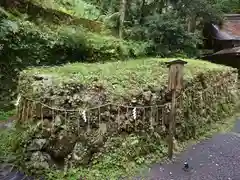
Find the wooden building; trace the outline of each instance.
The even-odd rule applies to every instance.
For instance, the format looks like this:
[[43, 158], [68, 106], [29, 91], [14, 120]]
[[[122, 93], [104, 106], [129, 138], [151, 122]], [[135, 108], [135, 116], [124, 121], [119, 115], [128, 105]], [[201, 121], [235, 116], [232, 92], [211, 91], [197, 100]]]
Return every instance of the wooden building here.
[[201, 58], [211, 62], [225, 65], [240, 69], [240, 14], [228, 14], [230, 15], [225, 15], [225, 20], [224, 20], [222, 25], [220, 26], [209, 23], [204, 26], [203, 33], [205, 40], [204, 45], [206, 49], [211, 49], [215, 52], [213, 54], [209, 54]]
[[217, 25], [210, 23], [206, 23], [203, 30], [203, 36], [205, 37], [204, 41], [204, 45], [206, 49], [213, 49], [215, 53], [216, 52], [221, 50], [235, 47], [240, 46], [240, 14], [226, 14], [224, 18], [222, 25]]

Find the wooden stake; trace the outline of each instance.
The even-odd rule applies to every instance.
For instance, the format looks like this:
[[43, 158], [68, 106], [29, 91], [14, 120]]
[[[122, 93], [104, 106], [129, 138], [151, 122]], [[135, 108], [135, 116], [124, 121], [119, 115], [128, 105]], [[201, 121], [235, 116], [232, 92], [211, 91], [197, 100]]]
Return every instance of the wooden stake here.
[[176, 91], [173, 91], [172, 94], [171, 109], [169, 117], [169, 130], [168, 145], [168, 153], [169, 159], [172, 159], [173, 153], [173, 144], [175, 128], [175, 114], [176, 108], [175, 110], [176, 100]]
[[177, 91], [181, 92], [183, 84], [183, 70], [184, 64], [188, 63], [187, 62], [180, 60], [174, 60], [166, 63], [169, 65], [169, 71], [168, 86], [168, 90], [171, 94], [171, 110], [169, 116], [169, 124], [168, 147], [168, 155], [169, 159], [172, 159], [173, 153], [173, 143], [175, 135], [175, 131], [176, 127], [175, 128], [176, 101]]

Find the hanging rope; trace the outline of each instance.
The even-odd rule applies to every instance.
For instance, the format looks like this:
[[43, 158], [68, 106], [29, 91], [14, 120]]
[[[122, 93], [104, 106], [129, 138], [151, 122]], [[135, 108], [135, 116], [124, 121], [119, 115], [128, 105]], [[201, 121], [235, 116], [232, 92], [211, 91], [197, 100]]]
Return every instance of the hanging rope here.
[[14, 105], [17, 107], [18, 107], [21, 99], [21, 95], [19, 94], [16, 101]]
[[84, 122], [87, 122], [86, 112], [85, 109], [82, 113], [82, 116], [84, 120]]
[[[101, 108], [107, 107], [107, 108], [111, 109], [112, 105], [117, 107], [117, 119], [119, 127], [120, 127], [120, 112], [121, 108], [126, 108], [126, 114], [130, 113], [129, 112], [129, 109], [132, 109], [132, 116], [136, 123], [137, 117], [137, 110], [141, 109], [142, 111], [142, 120], [143, 125], [146, 118], [146, 110], [150, 108], [151, 110], [153, 109], [157, 109], [157, 118], [159, 117], [158, 110], [160, 108], [161, 108], [163, 112], [164, 110], [167, 106], [169, 106], [170, 101], [164, 104], [159, 105], [139, 106], [123, 105], [111, 103], [108, 103], [94, 107], [83, 109], [85, 110], [77, 109], [62, 109], [51, 106], [50, 106], [39, 101], [35, 101], [31, 99], [23, 97], [20, 93], [17, 99], [15, 105], [20, 110], [21, 109], [21, 113], [20, 111], [19, 113], [19, 119], [24, 119], [26, 115], [29, 116], [29, 102], [31, 102], [31, 104], [39, 104], [39, 105], [41, 109], [41, 120], [43, 120], [43, 107], [47, 108], [51, 111], [53, 116], [55, 111], [60, 112], [64, 112], [66, 116], [67, 112], [76, 112], [80, 114], [80, 111], [84, 122], [87, 122], [87, 118], [86, 113], [87, 111], [96, 110], [98, 109], [99, 115], [99, 122], [100, 124], [101, 114]], [[203, 95], [210, 89], [214, 88], [222, 84], [223, 82], [219, 83], [219, 82], [214, 85], [203, 90], [198, 98], [203, 98]], [[185, 94], [191, 91], [191, 90], [192, 89], [188, 88], [181, 92], [180, 91], [180, 95], [175, 99], [177, 100], [180, 98], [184, 98], [182, 97], [187, 95]], [[22, 105], [22, 109], [20, 107], [21, 103]], [[26, 106], [26, 101], [27, 103], [27, 108]], [[26, 110], [27, 109], [27, 112], [25, 112]], [[164, 119], [163, 117], [162, 120]]]
[[133, 110], [133, 117], [135, 121], [137, 117], [136, 112], [136, 106]]

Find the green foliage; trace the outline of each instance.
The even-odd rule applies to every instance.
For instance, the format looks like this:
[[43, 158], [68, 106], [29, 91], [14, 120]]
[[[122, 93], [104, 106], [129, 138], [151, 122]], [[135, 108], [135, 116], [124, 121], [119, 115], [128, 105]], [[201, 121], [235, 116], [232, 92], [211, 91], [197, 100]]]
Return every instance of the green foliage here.
[[14, 115], [15, 115], [16, 111], [15, 113], [15, 110], [7, 111], [1, 111], [0, 109], [0, 121], [8, 120], [8, 119]]
[[6, 129], [4, 129], [0, 131], [0, 161], [1, 163], [5, 162], [10, 163], [15, 163], [16, 165], [21, 162], [21, 160], [23, 157], [21, 143], [25, 133], [23, 131], [19, 130], [11, 129], [12, 130]]
[[[83, 59], [84, 55], [88, 49], [82, 46], [83, 41], [83, 37], [80, 42], [73, 44], [70, 38], [67, 38], [67, 33], [63, 34], [60, 39], [58, 33], [52, 31], [42, 30], [33, 24], [27, 21], [19, 21], [7, 20], [3, 19], [0, 23], [0, 34], [1, 38], [0, 43], [3, 47], [0, 52], [1, 63], [1, 71], [0, 78], [1, 82], [0, 91], [2, 93], [6, 93], [0, 97], [1, 101], [5, 104], [11, 103], [12, 99], [11, 99], [15, 92], [17, 77], [19, 71], [28, 66], [43, 65], [59, 64], [64, 63], [68, 61], [75, 60], [79, 60]], [[9, 99], [4, 100], [7, 96]]]
[[109, 61], [110, 60], [114, 61], [118, 59], [125, 59], [129, 57], [138, 57], [143, 56], [146, 54], [146, 50], [148, 45], [147, 43], [136, 42], [132, 41], [124, 41], [110, 36], [106, 36], [104, 37], [101, 35], [96, 34], [92, 34], [88, 39], [88, 44], [89, 42], [90, 47], [92, 47], [91, 56], [92, 61], [100, 61], [105, 60]]
[[[0, 58], [4, 60], [0, 61], [1, 66], [0, 79], [3, 85], [0, 86], [0, 92], [8, 92], [11, 96], [7, 95], [2, 95], [0, 98], [4, 105], [11, 102], [15, 92], [17, 77], [19, 71], [29, 66], [54, 65], [77, 61], [91, 62], [104, 61], [117, 60], [125, 58], [144, 55], [146, 45], [143, 43], [128, 41], [122, 41], [116, 38], [112, 37], [103, 36], [88, 32], [81, 27], [73, 26], [57, 26], [45, 24], [37, 25], [29, 21], [26, 21], [17, 18], [13, 19], [2, 19], [0, 22], [0, 42], [1, 46], [0, 53]], [[2, 100], [7, 97], [11, 97], [8, 100]]]
[[[144, 1], [139, 0], [135, 1], [127, 1], [127, 5], [126, 16], [124, 24], [125, 28], [125, 37], [136, 41], [140, 40], [148, 43], [147, 53], [153, 55], [167, 56], [180, 55], [185, 57], [190, 56], [190, 57], [199, 55], [196, 46], [202, 43], [201, 41], [199, 30], [201, 30], [201, 23], [205, 21], [213, 21], [218, 22], [221, 20], [223, 12], [228, 12], [232, 9], [239, 9], [239, 2], [235, 0], [217, 0], [213, 1], [207, 0], [196, 0], [192, 1], [188, 0], [164, 1]], [[92, 0], [88, 2], [81, 0], [53, 0], [49, 1], [43, 0], [34, 0], [34, 2], [41, 6], [54, 9], [71, 15], [75, 15], [91, 19], [101, 19], [105, 22], [107, 26], [114, 30], [113, 34], [118, 34], [119, 24], [119, 11], [121, 2], [114, 0], [109, 1], [103, 0], [98, 1]], [[106, 44], [104, 48], [100, 47], [98, 38], [95, 40], [90, 36], [90, 47], [93, 40], [97, 43], [96, 48], [89, 54], [97, 52], [91, 59], [100, 57], [98, 50], [101, 49], [106, 49], [106, 53], [101, 57], [113, 56], [115, 59], [115, 55], [112, 50], [109, 50], [110, 46]], [[187, 24], [188, 24], [191, 17], [193, 25], [192, 32], [188, 32]], [[119, 44], [118, 42], [114, 51], [125, 54], [118, 49], [125, 49], [125, 47], [119, 48]], [[105, 43], [104, 38], [101, 43]]]
[[81, 0], [31, 0], [34, 2], [43, 7], [55, 9], [74, 16], [89, 19], [97, 19], [100, 15], [100, 11], [97, 7], [93, 5], [88, 2]]
[[144, 26], [140, 26], [137, 28], [133, 28], [131, 32], [133, 34], [130, 36], [135, 36], [135, 38], [141, 38], [141, 40], [147, 39], [150, 45], [148, 53], [155, 55], [159, 55], [163, 57], [169, 56], [173, 56], [177, 54], [185, 54], [189, 56], [195, 56], [197, 53], [197, 45], [201, 42], [199, 37], [197, 33], [186, 33], [184, 26], [184, 22], [173, 13], [165, 13], [167, 14], [160, 15], [156, 14], [152, 16], [146, 17]]
[[216, 3], [217, 8], [221, 9], [224, 13], [240, 13], [240, 1], [238, 0], [217, 0], [217, 5]]
[[81, 177], [83, 178], [100, 180], [101, 179], [117, 179], [121, 177], [133, 176], [137, 172], [141, 169], [150, 164], [157, 161], [165, 156], [167, 152], [167, 147], [165, 143], [161, 140], [151, 139], [146, 136], [138, 136], [133, 134], [128, 136], [116, 137], [110, 138], [107, 144], [107, 150], [98, 156], [98, 160], [94, 161], [91, 168], [84, 168], [70, 169], [65, 173], [57, 171], [48, 173], [48, 179], [77, 179]]
[[69, 1], [69, 4], [71, 4], [69, 9], [72, 9], [74, 13], [74, 15], [87, 18], [90, 19], [96, 19], [100, 16], [100, 12], [99, 9], [98, 9], [93, 5], [88, 3], [88, 2], [81, 0], [69, 0], [71, 1], [67, 0]]
[[[119, 179], [119, 177], [134, 177], [141, 174], [147, 169], [150, 164], [161, 161], [166, 154], [167, 147], [164, 141], [160, 141], [147, 140], [145, 135], [144, 137], [133, 135], [128, 135], [130, 136], [125, 136], [113, 138], [112, 137], [108, 143], [108, 152], [104, 152], [99, 160], [94, 163], [91, 167], [85, 168], [81, 167], [68, 169], [67, 171], [57, 170], [50, 170], [47, 172], [45, 174], [49, 180], [73, 180], [78, 179], [81, 177], [83, 178], [100, 180], [105, 179]], [[21, 147], [22, 140], [26, 138], [29, 131], [21, 130], [0, 130], [0, 161], [3, 162], [3, 161], [12, 162], [12, 160], [21, 159], [25, 157], [22, 153], [22, 145]], [[204, 126], [200, 129], [198, 134], [197, 139], [192, 139], [190, 143], [195, 143], [203, 139], [211, 137], [213, 133], [214, 134], [219, 132], [223, 133], [227, 132], [231, 129], [235, 122], [237, 116], [228, 119], [222, 120], [212, 124]], [[189, 145], [189, 141], [185, 141], [177, 145], [183, 149], [177, 149], [181, 151]], [[144, 155], [137, 153], [146, 150], [148, 147], [151, 151]], [[22, 166], [26, 168], [26, 163]], [[136, 154], [135, 153], [134, 149], [137, 149]], [[140, 156], [135, 159], [136, 156]]]
[[[147, 52], [152, 55], [171, 56], [176, 54], [180, 54], [184, 56], [198, 56], [197, 45], [202, 45], [201, 37], [202, 23], [210, 21], [216, 23], [221, 22], [223, 13], [236, 12], [239, 7], [239, 0], [185, 0], [163, 1], [165, 0], [157, 1], [158, 0], [148, 1], [139, 0], [135, 1], [126, 1], [127, 9], [125, 13], [124, 26], [124, 30], [125, 38], [130, 38], [134, 40], [140, 40], [149, 42], [150, 46]], [[103, 0], [99, 1], [93, 0], [91, 2], [102, 8], [102, 14], [106, 15], [105, 22], [109, 28], [110, 28], [117, 34], [119, 27], [119, 12], [121, 1], [110, 0], [110, 1]]]
[[[211, 74], [210, 72], [209, 74], [205, 74], [205, 77], [199, 81], [198, 83], [196, 79], [195, 85], [184, 95], [185, 100], [184, 101], [183, 109], [184, 113], [184, 122], [180, 124], [177, 128], [177, 134], [178, 138], [183, 140], [186, 139], [197, 138], [207, 132], [205, 132], [208, 127], [206, 125], [210, 124], [214, 124], [219, 121], [223, 118], [227, 118], [233, 114], [237, 103], [238, 103], [239, 97], [236, 91], [234, 92], [226, 89], [230, 86], [234, 86], [229, 82], [233, 81], [234, 77], [230, 77], [226, 78], [225, 82], [218, 87], [214, 86], [207, 86], [210, 79], [214, 82], [214, 79], [210, 78]], [[219, 88], [226, 90], [224, 91], [218, 91]], [[214, 84], [218, 84], [217, 80]], [[217, 72], [215, 76], [218, 76]], [[205, 90], [199, 90], [203, 88]]]
[[[11, 132], [13, 131], [5, 130], [1, 130], [0, 135], [1, 133], [0, 143], [1, 141], [0, 146], [0, 156], [1, 158], [6, 157], [10, 156], [9, 155], [13, 150], [12, 151], [13, 143], [13, 142], [17, 136], [13, 133]], [[5, 159], [1, 159], [1, 163], [3, 160]]]
[[218, 7], [218, 3], [216, 1], [206, 0], [183, 0], [177, 5], [178, 15], [182, 18], [187, 18], [191, 17], [191, 16], [195, 18], [195, 22], [196, 21], [198, 20], [206, 22], [213, 21], [217, 22], [221, 20], [222, 18], [222, 10]]
[[[19, 59], [20, 63], [23, 65], [31, 65], [44, 64], [48, 65], [53, 64], [63, 63], [67, 56], [70, 56], [71, 52], [75, 50], [79, 55], [80, 53], [85, 54], [86, 49], [83, 44], [84, 44], [84, 39], [83, 35], [80, 39], [81, 33], [75, 34], [74, 38], [69, 35], [68, 32], [64, 31], [60, 33], [52, 31], [46, 28], [42, 30], [34, 25], [34, 24], [27, 21], [17, 21], [3, 20], [1, 23], [1, 42], [4, 46], [1, 54], [8, 58], [14, 62], [15, 58]], [[54, 53], [54, 56], [51, 54]], [[7, 52], [11, 52], [10, 54]]]
[[[90, 33], [80, 27], [74, 26], [66, 26], [54, 27], [50, 27], [45, 24], [38, 26], [35, 24], [28, 21], [15, 21], [3, 19], [0, 23], [0, 29], [1, 43], [5, 46], [1, 52], [1, 53], [7, 55], [10, 50], [17, 57], [27, 62], [31, 65], [40, 64], [46, 64], [46, 65], [63, 63], [67, 61], [81, 60], [86, 61], [90, 58], [94, 61], [102, 60], [117, 59], [133, 55], [137, 56], [144, 55], [144, 49], [145, 45], [141, 43], [129, 41], [122, 41], [116, 38]], [[94, 56], [98, 54], [100, 54], [98, 59], [94, 59]], [[100, 56], [105, 53], [107, 53], [107, 55]], [[35, 52], [31, 50], [35, 48]]]

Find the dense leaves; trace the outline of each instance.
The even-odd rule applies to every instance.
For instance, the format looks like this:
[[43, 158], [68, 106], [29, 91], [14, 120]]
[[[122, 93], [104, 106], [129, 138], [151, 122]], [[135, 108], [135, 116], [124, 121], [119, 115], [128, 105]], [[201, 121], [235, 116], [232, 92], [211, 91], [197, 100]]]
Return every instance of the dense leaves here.
[[[11, 101], [9, 94], [14, 95], [14, 90], [16, 87], [17, 76], [19, 71], [28, 66], [45, 65], [58, 64], [62, 63], [67, 62], [66, 56], [71, 60], [83, 59], [86, 51], [87, 51], [83, 44], [83, 38], [81, 39], [81, 43], [74, 43], [63, 35], [60, 39], [57, 33], [51, 32], [51, 33], [38, 29], [32, 25], [32, 23], [25, 21], [19, 21], [1, 20], [0, 34], [1, 38], [0, 43], [3, 47], [0, 55], [1, 63], [1, 81], [0, 92], [5, 94], [1, 98], [1, 102], [4, 105], [8, 105]], [[4, 100], [8, 96], [10, 99]], [[77, 54], [73, 54], [74, 51]]]
[[[176, 53], [177, 52], [189, 56], [197, 55], [196, 45], [201, 45], [201, 31], [204, 23], [210, 21], [216, 23], [221, 23], [223, 13], [235, 13], [239, 7], [239, 1], [233, 0], [216, 0], [212, 1], [208, 0], [163, 0], [159, 1], [155, 0], [150, 1], [148, 0], [131, 0], [123, 1], [109, 0], [111, 1], [101, 0], [99, 1], [93, 0], [91, 2], [102, 9], [102, 13], [106, 15], [105, 19], [108, 26], [118, 33], [123, 30], [124, 38], [130, 38], [134, 40], [139, 40], [146, 41], [152, 45], [149, 49], [149, 53], [155, 55], [168, 56]], [[126, 7], [124, 19], [124, 29], [122, 30], [121, 23], [122, 7], [123, 2], [127, 8]]]
[[14, 89], [16, 88], [16, 84], [18, 72], [27, 67], [32, 66], [40, 66], [45, 65], [49, 66], [78, 61], [87, 62], [107, 61], [125, 58], [133, 56], [140, 56], [145, 54], [145, 49], [146, 45], [143, 43], [139, 43], [131, 41], [121, 41], [113, 37], [100, 35], [88, 32], [83, 28], [75, 26], [51, 26], [43, 23], [39, 26], [32, 22], [15, 18], [7, 18], [0, 21], [0, 42], [1, 46], [0, 55], [0, 66], [1, 64], [0, 79], [1, 83], [0, 92], [5, 94], [0, 97], [1, 106], [9, 104], [12, 99], [3, 100], [7, 97], [11, 97], [9, 95], [14, 95]]
[[149, 54], [155, 55], [156, 54], [164, 57], [166, 56], [181, 55], [192, 56], [196, 55], [197, 51], [196, 44], [200, 43], [200, 39], [197, 33], [186, 33], [184, 26], [184, 22], [180, 19], [173, 13], [168, 13], [160, 15], [155, 14], [154, 16], [149, 16], [145, 18], [145, 22], [143, 26], [134, 27], [131, 32], [130, 37], [135, 38], [148, 39], [150, 46], [149, 50]]
[[43, 6], [49, 8], [56, 9], [63, 12], [74, 16], [87, 18], [88, 19], [96, 19], [100, 16], [100, 12], [99, 8], [91, 4], [87, 1], [79, 0], [31, 0], [35, 3], [41, 6]]
[[238, 0], [216, 0], [218, 8], [219, 8], [225, 13], [240, 13], [240, 1]]

